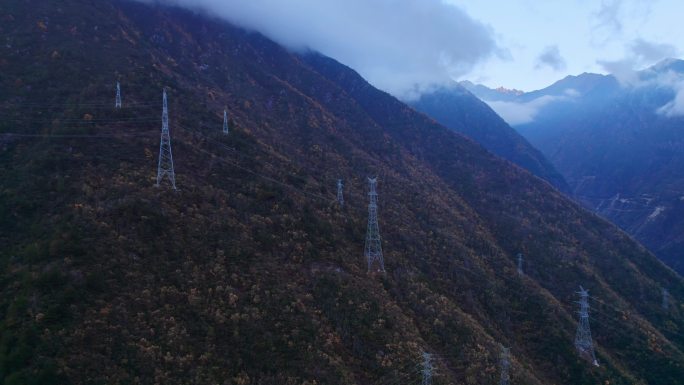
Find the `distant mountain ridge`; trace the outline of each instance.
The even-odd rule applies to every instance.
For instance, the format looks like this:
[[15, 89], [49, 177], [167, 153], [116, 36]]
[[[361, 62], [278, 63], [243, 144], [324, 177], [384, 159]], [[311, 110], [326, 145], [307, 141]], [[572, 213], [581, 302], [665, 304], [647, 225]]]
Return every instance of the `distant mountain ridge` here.
[[624, 75], [619, 79], [612, 75], [586, 74], [567, 77], [544, 89], [505, 99], [491, 99], [492, 90], [484, 92], [482, 86], [468, 85], [473, 92], [496, 108], [506, 109], [503, 114], [535, 105], [534, 115], [531, 120], [517, 124], [516, 129], [545, 154], [569, 183], [575, 196], [588, 207], [616, 223], [650, 248], [667, 263], [684, 274], [684, 205], [684, 117], [671, 110], [678, 99], [679, 86], [684, 80], [684, 60], [666, 59], [647, 69]]
[[513, 89], [509, 89], [502, 86], [495, 88], [490, 88], [483, 85], [474, 83], [467, 80], [457, 82], [459, 85], [471, 92], [479, 98], [489, 100], [511, 100], [518, 96], [523, 95], [525, 92], [521, 90]]
[[[512, 128], [489, 107], [461, 85], [455, 83], [451, 86], [444, 87], [423, 95], [417, 100], [410, 103], [413, 107], [438, 121], [445, 126], [474, 140], [493, 153], [527, 170], [533, 174], [547, 181], [562, 191], [569, 192], [569, 187], [564, 179], [548, 160], [523, 137]], [[493, 92], [507, 97], [519, 96], [519, 90], [494, 90]]]

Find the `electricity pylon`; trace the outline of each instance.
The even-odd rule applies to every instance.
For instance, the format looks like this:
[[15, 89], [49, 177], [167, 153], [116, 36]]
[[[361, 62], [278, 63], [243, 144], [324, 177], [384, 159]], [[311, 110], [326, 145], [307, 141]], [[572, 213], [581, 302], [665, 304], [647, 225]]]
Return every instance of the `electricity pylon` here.
[[116, 89], [115, 108], [117, 109], [121, 109], [122, 107], [121, 92], [120, 88], [120, 84], [117, 80]]
[[595, 366], [599, 366], [598, 361], [596, 360], [591, 333], [590, 329], [589, 320], [588, 290], [585, 290], [581, 285], [578, 293], [580, 296], [579, 306], [580, 304], [579, 321], [575, 339], [575, 345], [579, 355], [583, 358], [589, 360]]
[[377, 272], [385, 272], [381, 241], [379, 230], [377, 212], [377, 195], [376, 188], [377, 178], [368, 178], [369, 184], [369, 199], [370, 201], [368, 207], [369, 213], [366, 239], [365, 244], [365, 256], [367, 260], [368, 272], [372, 272], [372, 265], [377, 264]]
[[507, 348], [502, 345], [501, 347], [500, 360], [500, 385], [509, 385], [510, 381], [510, 377], [509, 373], [510, 367], [510, 348]]
[[662, 291], [662, 307], [664, 310], [668, 310], [669, 308], [669, 292], [667, 289], [663, 288]]
[[224, 110], [223, 131], [224, 134], [228, 134], [229, 132], [228, 121], [227, 112], [228, 111]]
[[169, 129], [167, 97], [165, 88], [163, 94], [163, 102], [162, 125], [159, 157], [157, 179], [156, 186], [159, 186], [165, 177], [167, 177], [173, 189], [176, 190], [175, 176]]
[[421, 385], [431, 385], [433, 376], [434, 368], [432, 361], [432, 357], [430, 353], [424, 352], [422, 354], [423, 359], [422, 364], [422, 380]]
[[517, 256], [517, 271], [518, 275], [522, 276], [524, 274], [523, 269], [523, 255], [522, 253], [518, 253]]
[[337, 200], [341, 208], [342, 207], [344, 206], [343, 187], [343, 181], [342, 179], [338, 179], [337, 182]]

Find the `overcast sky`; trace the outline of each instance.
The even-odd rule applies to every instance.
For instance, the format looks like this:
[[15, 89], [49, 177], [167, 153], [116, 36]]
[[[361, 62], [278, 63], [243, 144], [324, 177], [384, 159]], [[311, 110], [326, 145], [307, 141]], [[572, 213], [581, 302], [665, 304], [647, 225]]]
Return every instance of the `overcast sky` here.
[[475, 68], [466, 77], [470, 80], [490, 86], [504, 86], [527, 91], [544, 87], [556, 80], [569, 74], [575, 75], [584, 72], [610, 73], [623, 71], [627, 69], [640, 69], [667, 57], [680, 57], [684, 51], [684, 40], [679, 37], [684, 30], [681, 19], [684, 14], [684, 0], [556, 0], [543, 1], [533, 0], [447, 0], [451, 3], [462, 8], [472, 17], [492, 27], [495, 31], [497, 43], [509, 51], [511, 55], [503, 60], [495, 58]]
[[293, 49], [300, 50], [308, 48], [319, 51], [353, 68], [376, 86], [404, 99], [410, 99], [436, 86], [447, 84], [453, 79], [469, 80], [492, 87], [504, 86], [528, 91], [544, 87], [567, 75], [585, 72], [611, 72], [644, 67], [666, 57], [679, 56], [684, 52], [684, 41], [681, 37], [681, 18], [684, 13], [684, 0], [342, 0], [160, 0], [193, 8], [199, 8], [247, 28], [254, 29]]

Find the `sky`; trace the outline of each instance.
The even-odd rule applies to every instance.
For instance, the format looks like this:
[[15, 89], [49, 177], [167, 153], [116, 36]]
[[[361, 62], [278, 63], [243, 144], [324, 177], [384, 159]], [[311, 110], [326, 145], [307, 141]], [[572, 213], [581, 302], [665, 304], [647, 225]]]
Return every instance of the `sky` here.
[[459, 80], [469, 80], [491, 87], [501, 86], [529, 91], [545, 87], [566, 76], [586, 72], [609, 73], [627, 73], [647, 66], [667, 57], [678, 57], [684, 53], [684, 39], [679, 38], [679, 19], [684, 13], [684, 2], [680, 0], [348, 0], [140, 0], [175, 4], [208, 13], [249, 29], [255, 30], [295, 51], [315, 50], [333, 58], [354, 69], [375, 86], [407, 101], [417, 98], [423, 93]]
[[462, 8], [473, 18], [490, 26], [494, 31], [497, 43], [511, 54], [502, 58], [495, 57], [475, 67], [466, 77], [471, 81], [493, 87], [501, 86], [529, 91], [542, 88], [567, 75], [577, 75], [584, 72], [615, 73], [644, 68], [668, 57], [681, 57], [684, 52], [684, 41], [680, 37], [682, 30], [681, 17], [684, 13], [684, 3], [680, 0], [510, 0], [506, 1], [484, 0], [447, 0], [452, 4]]

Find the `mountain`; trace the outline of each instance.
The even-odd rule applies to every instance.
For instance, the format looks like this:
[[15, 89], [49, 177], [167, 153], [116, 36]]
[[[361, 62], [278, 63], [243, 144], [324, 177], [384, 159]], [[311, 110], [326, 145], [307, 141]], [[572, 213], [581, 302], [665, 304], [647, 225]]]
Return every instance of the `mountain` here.
[[510, 89], [503, 87], [499, 87], [495, 89], [490, 88], [483, 85], [474, 83], [467, 80], [457, 82], [460, 86], [468, 90], [479, 98], [490, 101], [513, 100], [517, 97], [524, 94], [526, 92], [516, 89]]
[[[459, 84], [439, 89], [431, 93], [422, 95], [417, 101], [411, 103], [413, 107], [433, 118], [445, 126], [473, 139], [495, 154], [514, 163], [541, 178], [546, 180], [562, 191], [566, 192], [570, 190], [562, 176], [558, 173], [547, 159], [524, 138], [512, 128], [487, 105]], [[518, 90], [499, 90], [493, 91], [505, 95], [518, 95]]]
[[677, 88], [684, 76], [684, 61], [669, 59], [645, 70], [633, 74], [626, 84], [622, 84], [612, 75], [585, 74], [566, 78], [545, 89], [522, 95], [510, 103], [524, 106], [544, 98], [554, 98], [539, 108], [534, 119], [515, 127], [547, 156], [565, 177], [577, 198], [589, 208], [619, 225], [680, 273], [684, 273], [684, 239], [681, 234], [684, 229], [684, 178], [680, 175], [684, 164], [684, 133], [684, 120], [681, 115], [668, 114], [664, 109], [677, 98]]
[[[419, 381], [423, 350], [433, 354], [434, 384], [497, 382], [500, 345], [512, 347], [511, 383], [540, 384], [675, 384], [684, 376], [684, 280], [613, 225], [581, 208], [546, 183], [375, 88], [346, 66], [315, 53], [291, 53], [264, 37], [198, 13], [136, 2], [67, 0], [59, 2], [12, 0], [0, 4], [0, 117], [0, 381], [4, 384], [381, 384]], [[368, 196], [366, 177], [378, 175], [379, 222], [387, 274], [368, 274], [363, 254]], [[162, 87], [166, 89], [178, 192], [165, 183], [155, 188]], [[578, 286], [590, 289], [591, 324], [599, 367], [593, 366], [574, 351]], [[335, 203], [335, 181], [345, 180], [345, 207]], [[120, 81], [124, 108], [114, 109], [115, 81]], [[231, 117], [230, 134], [221, 133], [224, 108]], [[516, 273], [516, 253], [524, 253], [524, 276]], [[661, 289], [670, 290], [669, 309], [661, 306]]]

